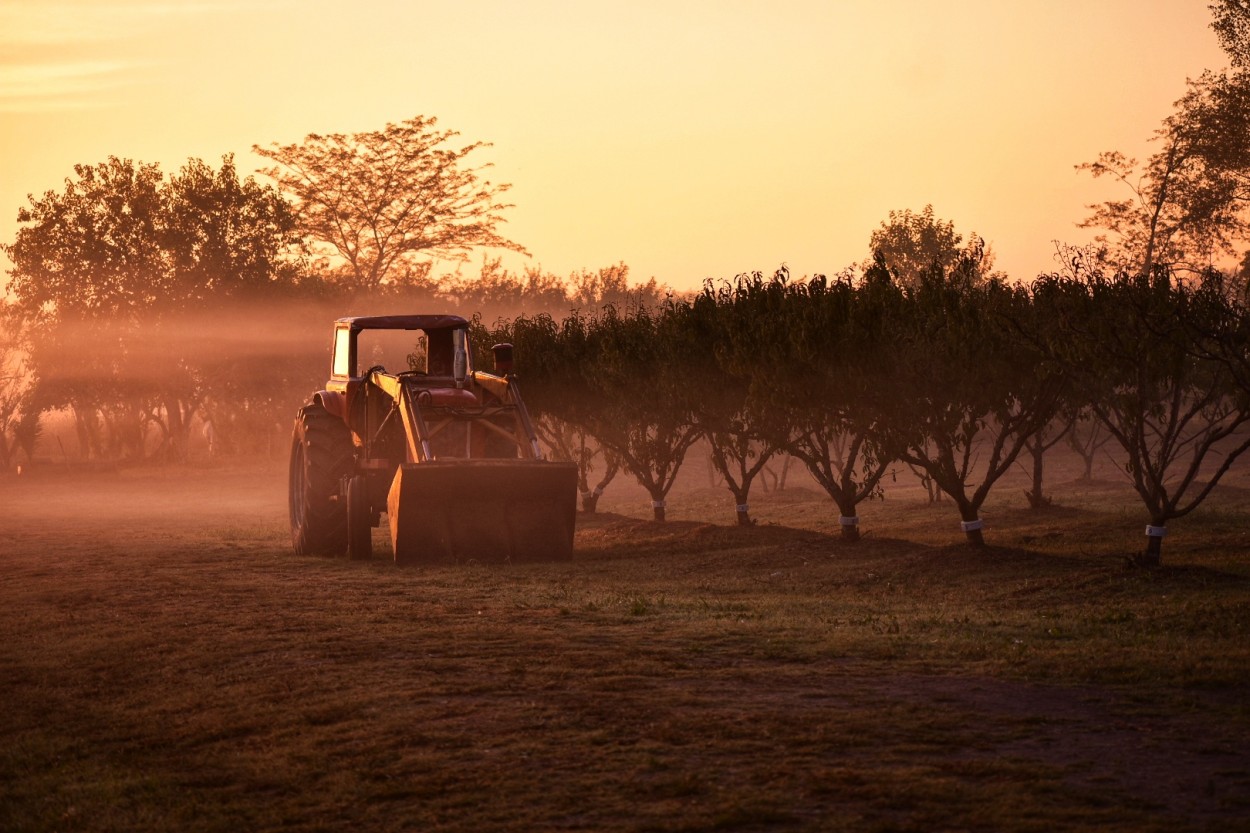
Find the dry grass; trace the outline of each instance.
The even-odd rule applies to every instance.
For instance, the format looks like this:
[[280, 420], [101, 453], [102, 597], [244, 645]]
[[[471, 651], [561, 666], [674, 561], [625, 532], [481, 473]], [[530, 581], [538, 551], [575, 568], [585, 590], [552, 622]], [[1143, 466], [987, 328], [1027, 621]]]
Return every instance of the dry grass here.
[[670, 502], [670, 523], [652, 524], [642, 493], [613, 483], [596, 517], [582, 517], [575, 561], [556, 565], [396, 569], [383, 555], [366, 564], [296, 558], [288, 552], [280, 471], [211, 468], [0, 481], [6, 528], [0, 547], [0, 830], [108, 830], [590, 830], [1169, 831], [1250, 829], [1250, 478], [1241, 475], [1166, 540], [1163, 569], [1149, 572], [1124, 567], [1144, 525], [1131, 495], [1118, 483], [1071, 484], [1056, 490], [1058, 507], [1037, 514], [1009, 495], [986, 510], [988, 549], [965, 549], [950, 505], [925, 506], [918, 490], [899, 487], [860, 513], [867, 538], [849, 547], [836, 538], [836, 510], [800, 485], [754, 501], [757, 528], [734, 528], [728, 493], [687, 482]]

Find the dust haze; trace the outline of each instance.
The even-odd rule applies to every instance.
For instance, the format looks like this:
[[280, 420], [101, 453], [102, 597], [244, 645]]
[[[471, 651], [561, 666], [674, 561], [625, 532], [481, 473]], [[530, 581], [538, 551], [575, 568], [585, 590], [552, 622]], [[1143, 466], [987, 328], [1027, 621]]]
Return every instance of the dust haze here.
[[[74, 408], [65, 402], [44, 412], [33, 455], [15, 451], [13, 473], [0, 474], [0, 499], [10, 536], [75, 537], [79, 542], [156, 540], [220, 540], [229, 530], [252, 525], [282, 546], [287, 534], [287, 467], [293, 419], [300, 406], [327, 382], [331, 369], [333, 322], [341, 317], [405, 313], [468, 313], [443, 306], [437, 310], [373, 301], [357, 303], [299, 301], [235, 306], [144, 318], [59, 323], [54, 338], [36, 344], [41, 383], [50, 391], [95, 389], [99, 400], [83, 400], [81, 410], [102, 409], [95, 417], [106, 432], [117, 432], [117, 420], [131, 419], [140, 444], [127, 460], [93, 451]], [[161, 455], [163, 412], [180, 407], [189, 411], [185, 443], [176, 460]], [[521, 305], [488, 306], [482, 320], [496, 321], [527, 312]], [[127, 403], [128, 412], [104, 410], [113, 400]]]

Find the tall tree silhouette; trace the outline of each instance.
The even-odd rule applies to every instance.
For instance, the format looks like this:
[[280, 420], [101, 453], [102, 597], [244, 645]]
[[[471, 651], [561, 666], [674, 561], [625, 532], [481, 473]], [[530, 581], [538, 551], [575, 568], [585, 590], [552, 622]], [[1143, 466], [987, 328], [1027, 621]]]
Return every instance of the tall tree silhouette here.
[[338, 263], [341, 280], [355, 288], [368, 289], [402, 281], [405, 276], [426, 277], [434, 259], [464, 260], [474, 247], [497, 248], [524, 252], [523, 247], [496, 232], [509, 205], [499, 201], [509, 184], [494, 184], [481, 176], [490, 165], [468, 166], [468, 156], [489, 144], [477, 141], [457, 148], [446, 144], [460, 134], [454, 131], [436, 129], [437, 119], [420, 115], [398, 124], [388, 123], [384, 129], [347, 134], [308, 135], [301, 144], [254, 146], [253, 151], [277, 164], [264, 170], [295, 201], [301, 230], [308, 235], [315, 250]]

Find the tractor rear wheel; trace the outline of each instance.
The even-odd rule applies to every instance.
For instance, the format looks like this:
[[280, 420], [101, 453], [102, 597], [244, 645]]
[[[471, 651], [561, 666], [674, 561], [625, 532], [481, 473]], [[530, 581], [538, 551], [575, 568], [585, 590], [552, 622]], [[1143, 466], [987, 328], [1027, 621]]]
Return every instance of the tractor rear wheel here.
[[296, 418], [292, 441], [289, 474], [289, 503], [291, 531], [295, 552], [300, 555], [343, 556], [348, 544], [348, 516], [346, 502], [340, 494], [342, 480], [352, 473], [354, 465], [351, 435], [345, 423], [325, 410], [320, 404], [310, 403], [301, 408]]
[[372, 558], [372, 508], [369, 501], [368, 481], [365, 475], [357, 474], [349, 479], [346, 494], [348, 523], [348, 553], [350, 558], [356, 560], [367, 560]]

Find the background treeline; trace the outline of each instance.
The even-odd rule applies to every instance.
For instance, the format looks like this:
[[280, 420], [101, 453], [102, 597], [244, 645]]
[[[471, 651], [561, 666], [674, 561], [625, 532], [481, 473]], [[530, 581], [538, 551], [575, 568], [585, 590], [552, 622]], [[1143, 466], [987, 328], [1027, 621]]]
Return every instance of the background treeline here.
[[203, 431], [215, 450], [254, 453], [280, 446], [290, 413], [328, 374], [329, 323], [337, 317], [409, 310], [434, 310], [496, 316], [657, 303], [666, 291], [655, 282], [631, 285], [624, 263], [559, 277], [534, 266], [516, 274], [488, 256], [474, 269], [468, 256], [479, 248], [521, 249], [493, 232], [504, 206], [495, 200], [506, 187], [483, 184], [464, 160], [480, 143], [452, 152], [440, 147], [455, 134], [435, 129], [433, 119], [417, 118], [379, 131], [351, 136], [310, 137], [306, 143], [261, 152], [296, 169], [315, 168], [314, 183], [271, 170], [278, 187], [240, 176], [230, 155], [216, 168], [194, 158], [168, 178], [156, 166], [113, 157], [97, 165], [77, 165], [61, 191], [48, 191], [17, 212], [22, 228], [4, 250], [13, 263], [0, 311], [0, 470], [12, 469], [22, 453], [34, 458], [45, 416], [72, 421], [74, 437], [67, 445], [58, 432], [51, 452], [66, 459], [185, 461], [194, 431]]
[[433, 311], [498, 318], [524, 314], [562, 315], [572, 308], [595, 310], [606, 304], [621, 309], [659, 305], [666, 291], [653, 282], [632, 286], [623, 263], [562, 278], [536, 270], [514, 274], [490, 259], [481, 266], [480, 278], [449, 276], [440, 281], [362, 291], [314, 282], [243, 292], [208, 305], [150, 303], [132, 313], [106, 316], [25, 313], [17, 304], [0, 308], [0, 472], [52, 456], [59, 465], [95, 461], [116, 464], [189, 462], [195, 454], [269, 456], [285, 454], [292, 415], [312, 392], [324, 386], [330, 367], [331, 323], [341, 316]]

